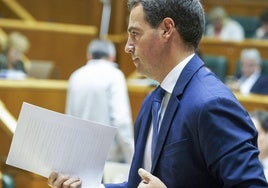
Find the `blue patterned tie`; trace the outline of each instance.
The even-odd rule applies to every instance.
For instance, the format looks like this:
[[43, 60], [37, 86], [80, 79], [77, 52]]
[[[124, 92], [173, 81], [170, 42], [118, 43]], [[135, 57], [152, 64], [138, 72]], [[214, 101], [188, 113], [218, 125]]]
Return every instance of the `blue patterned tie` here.
[[152, 109], [152, 117], [153, 131], [152, 140], [151, 157], [153, 161], [153, 156], [155, 151], [157, 140], [158, 132], [159, 122], [159, 112], [162, 100], [165, 94], [165, 90], [158, 86], [154, 92], [153, 94]]

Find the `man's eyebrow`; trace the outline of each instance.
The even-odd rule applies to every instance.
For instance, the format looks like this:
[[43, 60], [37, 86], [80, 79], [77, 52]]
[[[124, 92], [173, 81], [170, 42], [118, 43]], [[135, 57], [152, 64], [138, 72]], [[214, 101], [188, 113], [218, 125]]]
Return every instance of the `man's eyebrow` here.
[[129, 27], [128, 30], [128, 32], [131, 32], [134, 28], [133, 27]]
[[131, 26], [131, 27], [128, 28], [128, 32], [130, 32], [134, 30], [136, 31], [140, 31], [140, 29], [136, 27]]

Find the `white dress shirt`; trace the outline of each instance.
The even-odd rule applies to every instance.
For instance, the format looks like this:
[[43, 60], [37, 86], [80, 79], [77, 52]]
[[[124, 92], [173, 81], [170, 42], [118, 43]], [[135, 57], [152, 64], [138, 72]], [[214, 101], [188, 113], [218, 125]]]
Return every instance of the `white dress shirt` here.
[[118, 128], [114, 143], [112, 144], [108, 158], [109, 161], [130, 163], [132, 158], [134, 148], [133, 135], [133, 123], [132, 119], [127, 87], [125, 78], [122, 72], [116, 66], [116, 64], [105, 60], [90, 60], [86, 65], [78, 69], [70, 77], [66, 105], [66, 114], [93, 121], [116, 127]]
[[260, 77], [260, 73], [258, 72], [253, 73], [251, 76], [250, 76], [247, 78], [243, 78], [239, 79], [240, 83], [240, 92], [243, 94], [249, 94], [251, 89], [259, 77]]

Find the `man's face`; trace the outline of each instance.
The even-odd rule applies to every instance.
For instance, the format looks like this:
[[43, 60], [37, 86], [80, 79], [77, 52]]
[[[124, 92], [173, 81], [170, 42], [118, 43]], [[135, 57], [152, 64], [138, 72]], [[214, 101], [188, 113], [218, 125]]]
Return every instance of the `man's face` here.
[[144, 14], [142, 6], [138, 5], [131, 10], [129, 21], [128, 30], [129, 36], [125, 48], [126, 53], [130, 53], [133, 61], [136, 67], [138, 72], [147, 76], [154, 79], [154, 75], [157, 74], [159, 62], [161, 61], [161, 49], [164, 47], [161, 43], [161, 37], [160, 30], [156, 28], [152, 28], [149, 24], [144, 18]]
[[212, 20], [212, 22], [215, 28], [215, 30], [221, 30], [223, 26], [223, 19], [221, 18], [216, 18]]
[[241, 68], [242, 74], [243, 76], [248, 77], [252, 75], [255, 71], [257, 71], [259, 66], [257, 62], [254, 61], [256, 60], [248, 59], [242, 59], [242, 70]]
[[8, 62], [10, 62], [12, 64], [16, 63], [18, 61], [22, 58], [22, 52], [15, 48], [10, 48], [7, 53]]

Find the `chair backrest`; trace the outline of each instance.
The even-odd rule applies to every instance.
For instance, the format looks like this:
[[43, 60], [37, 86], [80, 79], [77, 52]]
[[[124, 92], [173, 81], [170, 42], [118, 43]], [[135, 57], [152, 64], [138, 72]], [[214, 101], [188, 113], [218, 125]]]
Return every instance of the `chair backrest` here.
[[258, 18], [257, 17], [249, 16], [232, 16], [232, 18], [240, 23], [243, 28], [245, 32], [245, 38], [250, 38], [254, 37], [256, 29], [260, 26], [260, 22]]
[[2, 182], [3, 188], [15, 188], [15, 184], [14, 180], [12, 176], [8, 174], [2, 174]]
[[262, 68], [262, 73], [268, 76], [268, 59], [264, 59], [263, 61]]
[[208, 68], [213, 72], [224, 82], [225, 80], [226, 75], [227, 71], [227, 61], [226, 57], [222, 56], [214, 55], [202, 55], [202, 58], [204, 62], [206, 67]]
[[30, 67], [28, 73], [27, 73], [29, 77], [44, 79], [48, 79], [51, 75], [54, 68], [54, 62], [45, 60], [31, 60]]

